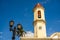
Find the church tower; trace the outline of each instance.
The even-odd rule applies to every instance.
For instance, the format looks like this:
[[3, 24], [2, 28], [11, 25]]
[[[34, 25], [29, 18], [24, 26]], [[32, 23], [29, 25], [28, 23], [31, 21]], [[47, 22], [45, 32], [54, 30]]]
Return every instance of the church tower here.
[[44, 13], [44, 8], [38, 3], [34, 8], [34, 37], [39, 38], [46, 38], [46, 25]]

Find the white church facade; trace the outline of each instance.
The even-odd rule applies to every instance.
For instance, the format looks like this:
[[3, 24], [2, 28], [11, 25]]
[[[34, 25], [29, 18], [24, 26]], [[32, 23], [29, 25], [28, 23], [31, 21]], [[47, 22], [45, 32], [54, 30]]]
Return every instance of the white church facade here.
[[38, 3], [34, 8], [34, 23], [33, 21], [34, 25], [34, 36], [33, 37], [29, 37], [25, 36], [19, 38], [22, 40], [60, 40], [60, 32], [57, 32], [53, 34], [49, 37], [47, 37], [46, 30], [46, 22], [44, 12], [44, 8]]

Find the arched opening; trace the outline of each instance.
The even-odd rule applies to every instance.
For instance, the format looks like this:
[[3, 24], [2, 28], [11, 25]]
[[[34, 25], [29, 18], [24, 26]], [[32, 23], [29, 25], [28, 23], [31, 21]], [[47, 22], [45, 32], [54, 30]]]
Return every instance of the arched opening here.
[[39, 9], [38, 14], [38, 18], [41, 18], [41, 11]]

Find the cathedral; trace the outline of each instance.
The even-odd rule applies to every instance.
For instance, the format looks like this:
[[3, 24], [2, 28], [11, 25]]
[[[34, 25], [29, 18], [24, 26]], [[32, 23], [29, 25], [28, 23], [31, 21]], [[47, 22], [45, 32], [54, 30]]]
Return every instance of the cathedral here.
[[33, 10], [34, 14], [34, 23], [33, 21], [34, 27], [34, 35], [31, 39], [31, 37], [25, 37], [27, 36], [20, 37], [20, 40], [60, 40], [60, 33], [58, 32], [57, 32], [53, 34], [49, 37], [47, 37], [46, 30], [46, 22], [44, 12], [44, 7], [40, 4], [38, 3], [34, 8]]

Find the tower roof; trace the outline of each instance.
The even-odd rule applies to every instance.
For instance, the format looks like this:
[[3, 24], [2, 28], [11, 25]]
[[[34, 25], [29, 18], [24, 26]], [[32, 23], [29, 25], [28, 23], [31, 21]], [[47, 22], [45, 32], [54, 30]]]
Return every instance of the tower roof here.
[[40, 8], [44, 9], [42, 5], [39, 3], [36, 5], [35, 6], [33, 10], [37, 9], [35, 8]]
[[35, 8], [38, 7], [42, 7], [42, 5], [38, 3], [35, 7]]

